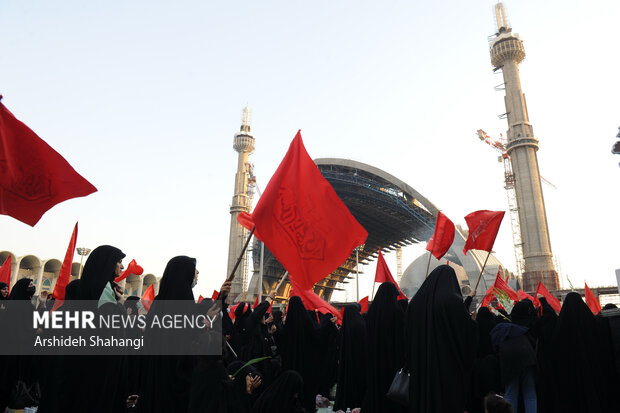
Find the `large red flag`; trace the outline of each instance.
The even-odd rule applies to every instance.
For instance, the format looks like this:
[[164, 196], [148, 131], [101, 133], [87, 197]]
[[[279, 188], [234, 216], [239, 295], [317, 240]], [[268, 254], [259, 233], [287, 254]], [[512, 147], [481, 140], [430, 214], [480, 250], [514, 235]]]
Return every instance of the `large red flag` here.
[[342, 316], [338, 310], [330, 304], [321, 298], [311, 289], [303, 290], [299, 288], [296, 282], [292, 280], [292, 290], [291, 295], [295, 295], [301, 298], [305, 308], [309, 310], [316, 310], [324, 314], [330, 313], [336, 317], [340, 321], [342, 321]]
[[536, 306], [538, 306], [537, 302], [539, 301], [535, 299], [535, 298], [521, 290], [518, 290], [517, 293], [521, 301], [522, 300], [529, 299]]
[[495, 211], [481, 210], [468, 214], [465, 218], [469, 230], [469, 234], [464, 247], [463, 252], [466, 254], [468, 250], [475, 249], [491, 252], [494, 243], [501, 223], [505, 213], [504, 211]]
[[593, 294], [587, 285], [587, 283], [585, 283], [585, 300], [586, 304], [591, 310], [594, 315], [598, 314], [602, 310], [599, 302], [595, 295]]
[[11, 266], [12, 260], [10, 253], [9, 255], [0, 269], [0, 282], [5, 282], [10, 289], [11, 270]]
[[155, 285], [151, 284], [144, 293], [142, 297], [142, 303], [143, 307], [146, 311], [147, 312], [149, 311], [153, 301], [155, 299], [154, 286]]
[[484, 298], [481, 304], [481, 307], [488, 307], [488, 304], [492, 301], [495, 296], [493, 292], [493, 287], [492, 287], [488, 289]]
[[369, 297], [367, 296], [358, 301], [361, 307], [361, 312], [362, 314], [366, 312], [368, 312], [369, 306]]
[[446, 217], [442, 212], [438, 212], [434, 233], [427, 245], [426, 249], [439, 260], [449, 249], [454, 241], [455, 233], [455, 227], [451, 220]]
[[116, 277], [114, 281], [118, 283], [119, 282], [125, 279], [130, 275], [133, 274], [138, 275], [138, 276], [143, 274], [143, 268], [137, 264], [137, 263], [134, 258], [128, 265], [127, 269], [121, 273], [120, 277]]
[[560, 301], [551, 294], [547, 289], [542, 282], [541, 283], [540, 280], [535, 293], [535, 297], [538, 298], [538, 294], [539, 294], [543, 295], [552, 308], [557, 312], [561, 312], [561, 305]]
[[380, 249], [377, 264], [375, 278], [375, 283], [391, 282], [395, 285], [399, 292], [398, 299], [409, 299], [402, 292], [399, 286], [394, 279], [384, 258]]
[[509, 298], [515, 301], [519, 301], [520, 300], [519, 296], [507, 283], [501, 276], [499, 270], [498, 271], [495, 281], [493, 285], [494, 288], [505, 293], [509, 296]]
[[67, 161], [29, 128], [15, 117], [4, 105], [0, 102], [0, 214], [8, 215], [33, 227], [40, 219], [44, 213], [55, 205], [68, 199], [85, 196], [97, 191], [95, 187], [75, 171]]
[[354, 218], [307, 153], [302, 141], [300, 131], [291, 143], [286, 155], [275, 172], [258, 202], [252, 214], [240, 214], [239, 222], [249, 230], [255, 225], [255, 234], [289, 272], [291, 281], [296, 281], [301, 290], [306, 290], [338, 268], [351, 254], [354, 248], [364, 243], [368, 235], [366, 231]]
[[76, 221], [70, 240], [56, 283], [54, 290], [52, 294], [56, 301], [56, 302], [60, 302], [64, 300], [66, 287], [68, 285], [71, 275], [71, 270], [76, 244], [78, 232], [78, 224]]

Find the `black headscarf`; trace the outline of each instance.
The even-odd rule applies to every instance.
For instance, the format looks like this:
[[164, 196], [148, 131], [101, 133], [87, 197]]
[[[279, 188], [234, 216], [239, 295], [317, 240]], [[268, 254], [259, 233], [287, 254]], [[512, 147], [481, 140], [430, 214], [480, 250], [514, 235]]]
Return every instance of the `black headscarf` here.
[[[302, 393], [304, 386], [304, 381], [301, 375], [295, 371], [290, 370], [284, 372], [278, 379], [263, 392], [254, 405], [251, 413], [292, 413], [303, 412], [299, 402], [302, 397]], [[288, 323], [288, 315], [287, 317], [287, 325]]]
[[470, 389], [471, 370], [477, 347], [478, 335], [476, 324], [470, 317], [463, 304], [463, 300], [455, 272], [452, 268], [446, 265], [441, 265], [433, 270], [410, 302], [407, 317], [407, 354], [411, 370], [410, 401], [409, 411], [421, 413], [433, 412], [452, 413], [462, 413], [465, 409]]
[[491, 343], [491, 339], [490, 332], [497, 323], [494, 314], [486, 307], [481, 307], [478, 311], [476, 318], [476, 321], [478, 325], [479, 338], [477, 355], [481, 360], [484, 356], [495, 353]]
[[22, 278], [16, 282], [11, 291], [9, 296], [9, 300], [31, 300], [35, 291], [32, 289], [29, 290], [29, 285], [33, 280], [29, 278]]
[[366, 371], [365, 366], [367, 354], [366, 333], [366, 327], [365, 322], [360, 313], [361, 307], [358, 303], [347, 305], [344, 310], [342, 326], [340, 334], [339, 356], [337, 390], [334, 410], [341, 410], [346, 411], [347, 407], [353, 409], [361, 406], [364, 398], [366, 385]]
[[553, 351], [551, 355], [553, 370], [551, 375], [554, 386], [554, 397], [553, 402], [558, 412], [578, 412], [583, 413], [608, 411], [603, 401], [606, 396], [604, 392], [603, 376], [600, 374], [603, 370], [601, 353], [602, 349], [594, 315], [584, 302], [579, 294], [571, 291], [566, 297], [563, 303], [561, 311], [556, 322], [551, 344]]
[[403, 407], [396, 404], [385, 396], [396, 374], [404, 365], [404, 325], [405, 313], [397, 302], [398, 290], [392, 282], [384, 282], [379, 287], [366, 316], [367, 352], [367, 368], [366, 373], [367, 381], [365, 398], [362, 405], [362, 411], [371, 413], [392, 412], [398, 412], [403, 411]]
[[525, 299], [516, 303], [515, 304], [510, 314], [510, 318], [512, 322], [521, 326], [529, 328], [532, 328], [536, 320], [536, 311], [533, 304], [531, 300]]
[[120, 249], [108, 245], [104, 245], [96, 248], [91, 252], [84, 266], [82, 273], [81, 281], [79, 289], [79, 296], [80, 300], [93, 300], [98, 301], [107, 283], [112, 282], [116, 276], [114, 272], [116, 264], [126, 256]]
[[185, 256], [178, 256], [171, 259], [167, 264], [160, 282], [159, 292], [156, 300], [194, 300], [192, 285], [195, 276], [196, 264], [196, 259]]
[[320, 375], [320, 365], [318, 361], [318, 333], [299, 296], [295, 296], [290, 299], [285, 324], [280, 336], [281, 340], [279, 344], [282, 361], [283, 370], [296, 370], [303, 378], [304, 391], [300, 398], [301, 403], [305, 409], [311, 412], [315, 410], [316, 402], [315, 398], [318, 390]]

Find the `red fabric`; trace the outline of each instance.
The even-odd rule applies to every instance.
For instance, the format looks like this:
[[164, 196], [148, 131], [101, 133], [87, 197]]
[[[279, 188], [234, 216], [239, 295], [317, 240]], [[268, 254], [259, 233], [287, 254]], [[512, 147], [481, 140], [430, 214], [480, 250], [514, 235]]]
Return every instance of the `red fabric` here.
[[488, 307], [488, 304], [492, 301], [495, 296], [493, 293], [493, 287], [492, 287], [488, 289], [484, 298], [481, 304], [481, 307]]
[[379, 250], [379, 254], [377, 264], [375, 278], [376, 283], [390, 282], [394, 284], [398, 290], [399, 294], [398, 299], [409, 299], [402, 292], [399, 286], [393, 277], [382, 254], [381, 250]]
[[212, 298], [213, 301], [217, 300], [219, 297], [219, 292], [216, 290], [214, 290], [211, 298]]
[[560, 301], [551, 294], [547, 289], [542, 282], [539, 281], [539, 283], [536, 290], [535, 296], [538, 297], [538, 294], [540, 294], [547, 299], [547, 301], [550, 305], [556, 312], [560, 312], [561, 310], [561, 305]]
[[271, 314], [272, 312], [273, 300], [271, 300], [269, 308], [267, 312]]
[[55, 205], [68, 199], [85, 196], [97, 191], [95, 187], [75, 171], [67, 161], [29, 128], [15, 117], [4, 105], [0, 102], [0, 170], [0, 214], [8, 215], [33, 227], [40, 219], [44, 213]]
[[266, 187], [252, 214], [240, 214], [238, 220], [245, 227], [249, 229], [256, 225], [255, 234], [289, 272], [291, 281], [297, 283], [301, 290], [309, 290], [316, 283], [338, 268], [351, 254], [354, 248], [364, 243], [368, 235], [366, 231], [355, 219], [329, 183], [322, 175], [304, 148], [300, 131], [291, 143], [286, 155]]
[[469, 234], [464, 247], [463, 252], [466, 254], [468, 250], [475, 249], [490, 252], [494, 243], [501, 223], [505, 213], [504, 211], [495, 211], [481, 210], [468, 214], [465, 218], [469, 230]]
[[426, 249], [439, 260], [444, 256], [451, 246], [454, 240], [455, 234], [455, 227], [451, 220], [446, 217], [442, 212], [438, 212], [434, 233], [427, 245]]
[[518, 289], [517, 294], [520, 299], [521, 300], [528, 299], [531, 301], [536, 305], [537, 300], [535, 298], [521, 290], [519, 290]]
[[253, 307], [251, 308], [255, 309], [259, 304], [259, 297], [257, 294]]
[[302, 290], [295, 285], [295, 282], [292, 282], [293, 286], [292, 290], [292, 294], [300, 297], [301, 298], [305, 308], [309, 310], [316, 310], [323, 314], [329, 313], [335, 316], [338, 320], [342, 321], [342, 317], [339, 311], [334, 307], [321, 298], [312, 290]]
[[358, 301], [361, 307], [361, 313], [363, 313], [368, 312], [369, 304], [369, 297], [367, 296]]
[[122, 274], [118, 277], [116, 277], [114, 281], [118, 283], [119, 282], [125, 279], [130, 275], [132, 274], [139, 275], [137, 276], [142, 275], [144, 271], [142, 267], [138, 265], [134, 258], [129, 264], [126, 270], [122, 272]]
[[74, 227], [66, 253], [58, 277], [52, 296], [57, 300], [64, 300], [66, 287], [68, 285], [71, 275], [71, 270], [78, 233], [78, 223], [76, 223]]
[[201, 295], [200, 294], [198, 301], [198, 303], [201, 303], [204, 299], [205, 298]]
[[154, 289], [154, 285], [152, 284], [151, 284], [144, 293], [142, 297], [142, 304], [144, 308], [147, 312], [149, 311], [153, 301], [155, 297]]
[[585, 300], [586, 304], [591, 310], [594, 315], [599, 314], [602, 309], [598, 300], [594, 294], [591, 291], [587, 285], [587, 283], [585, 283]]
[[12, 260], [11, 255], [9, 255], [0, 269], [0, 282], [2, 282], [6, 283], [9, 287], [10, 289], [11, 270]]
[[515, 301], [519, 301], [520, 300], [519, 296], [507, 283], [501, 276], [499, 271], [498, 271], [495, 282], [494, 281], [493, 287], [498, 290], [501, 291], [505, 292], [509, 297], [511, 299]]

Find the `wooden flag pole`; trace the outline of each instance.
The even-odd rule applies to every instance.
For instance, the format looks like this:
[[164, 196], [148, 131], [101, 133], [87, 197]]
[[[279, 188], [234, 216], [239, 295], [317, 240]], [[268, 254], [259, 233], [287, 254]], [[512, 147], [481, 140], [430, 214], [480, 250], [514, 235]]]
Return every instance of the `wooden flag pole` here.
[[226, 281], [231, 282], [229, 281], [233, 281], [235, 277], [235, 273], [240, 264], [242, 259], [243, 259], [245, 252], [252, 237], [255, 231], [255, 226], [254, 226], [251, 231], [243, 247], [239, 257], [238, 258], [235, 265], [232, 270], [230, 275], [227, 277]]
[[[489, 251], [486, 258], [481, 270], [480, 274], [479, 276], [475, 287], [474, 290], [477, 291], [478, 286], [483, 273], [487, 262], [491, 252]], [[473, 252], [472, 253], [473, 255]]]
[[430, 264], [432, 254], [429, 250], [429, 257], [428, 259], [426, 273], [425, 278], [429, 277], [428, 276]]

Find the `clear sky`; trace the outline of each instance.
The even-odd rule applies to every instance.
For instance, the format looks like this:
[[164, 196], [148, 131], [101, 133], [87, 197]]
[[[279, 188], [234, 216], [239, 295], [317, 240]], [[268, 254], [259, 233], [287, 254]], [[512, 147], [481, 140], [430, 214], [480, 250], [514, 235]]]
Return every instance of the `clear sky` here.
[[[99, 192], [55, 206], [34, 228], [0, 215], [0, 248], [20, 255], [35, 254], [43, 259], [63, 257], [75, 221], [80, 223], [78, 246], [116, 245], [150, 272], [160, 277], [169, 258], [181, 254], [197, 257], [201, 278], [194, 294], [209, 295], [226, 277], [230, 207], [237, 156], [232, 148], [233, 136], [239, 127], [242, 108], [249, 102], [257, 150], [250, 158], [263, 190], [299, 128], [310, 156], [351, 158], [381, 168], [411, 185], [462, 226], [466, 214], [478, 209], [507, 210], [502, 167], [495, 152], [475, 137], [479, 127], [494, 137], [505, 132], [503, 93], [493, 89], [504, 80], [492, 71], [486, 37], [494, 33], [493, 1], [260, 1], [37, 1], [7, 0], [0, 2], [0, 91], [5, 105], [67, 159]], [[509, 21], [525, 42], [526, 58], [519, 70], [535, 135], [540, 140], [539, 161], [541, 174], [558, 188], [544, 187], [552, 249], [574, 285], [615, 285], [614, 269], [620, 268], [618, 249], [620, 190], [620, 157], [610, 154], [620, 120], [619, 31], [620, 1], [519, 0], [506, 2]], [[515, 267], [510, 225], [505, 219], [495, 246], [498, 258], [512, 271]], [[368, 266], [363, 276], [361, 296], [369, 293], [375, 266]], [[404, 267], [423, 251], [424, 245], [405, 251]], [[394, 253], [385, 256], [395, 274]]]

